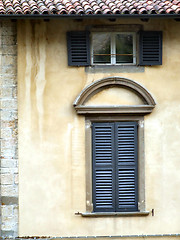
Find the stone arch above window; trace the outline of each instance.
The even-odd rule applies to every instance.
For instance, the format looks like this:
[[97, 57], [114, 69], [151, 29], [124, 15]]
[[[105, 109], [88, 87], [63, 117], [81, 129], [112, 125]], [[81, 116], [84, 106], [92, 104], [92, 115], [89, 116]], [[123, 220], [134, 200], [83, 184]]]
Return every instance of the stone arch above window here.
[[[117, 114], [115, 113], [132, 114], [141, 114], [145, 115], [146, 114], [151, 113], [156, 104], [154, 99], [150, 93], [142, 86], [136, 82], [129, 79], [117, 77], [109, 77], [111, 78], [106, 78], [96, 81], [89, 85], [84, 89], [83, 89], [74, 102], [74, 106], [78, 114], [90, 114], [111, 113]], [[118, 104], [118, 105], [113, 103], [111, 104], [92, 104], [90, 100], [101, 92], [102, 92], [106, 89], [110, 89], [108, 88], [120, 88], [130, 92], [132, 95], [136, 96], [139, 101], [135, 101], [133, 105], [132, 101], [127, 104], [127, 102]]]

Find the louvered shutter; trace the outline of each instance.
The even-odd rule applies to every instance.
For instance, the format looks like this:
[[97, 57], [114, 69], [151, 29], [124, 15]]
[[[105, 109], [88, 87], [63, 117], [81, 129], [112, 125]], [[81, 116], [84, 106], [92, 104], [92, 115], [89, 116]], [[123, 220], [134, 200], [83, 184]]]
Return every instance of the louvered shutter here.
[[115, 212], [115, 174], [114, 151], [114, 123], [93, 123], [92, 129], [93, 135], [92, 133], [93, 143], [93, 204], [94, 212]]
[[71, 66], [86, 66], [90, 65], [90, 49], [89, 32], [87, 31], [73, 31], [67, 33], [67, 38], [68, 56], [68, 65]]
[[140, 34], [139, 45], [140, 43], [139, 50], [140, 51], [139, 58], [139, 65], [162, 65], [162, 32], [158, 31], [141, 31]]
[[137, 122], [120, 122], [115, 124], [116, 140], [115, 139], [116, 145], [116, 211], [138, 211], [138, 178], [137, 151]]

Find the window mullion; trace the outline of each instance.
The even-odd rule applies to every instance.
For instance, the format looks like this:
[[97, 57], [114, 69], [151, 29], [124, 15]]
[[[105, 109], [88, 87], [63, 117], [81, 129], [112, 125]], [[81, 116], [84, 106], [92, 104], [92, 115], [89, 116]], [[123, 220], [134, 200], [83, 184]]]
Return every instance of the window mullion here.
[[134, 32], [132, 36], [133, 36], [133, 63], [136, 64], [136, 36]]
[[116, 64], [116, 54], [115, 56], [116, 52], [116, 48], [115, 35], [117, 34], [113, 33], [111, 35], [111, 64]]

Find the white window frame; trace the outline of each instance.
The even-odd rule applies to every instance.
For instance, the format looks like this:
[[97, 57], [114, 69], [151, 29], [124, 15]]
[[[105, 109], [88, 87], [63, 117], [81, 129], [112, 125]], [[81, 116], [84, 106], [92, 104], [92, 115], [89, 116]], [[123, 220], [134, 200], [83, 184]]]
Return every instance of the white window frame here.
[[[94, 65], [136, 65], [137, 60], [136, 59], [136, 55], [137, 50], [136, 45], [137, 40], [136, 33], [134, 32], [94, 32], [92, 33], [91, 42], [91, 64]], [[93, 40], [93, 34], [99, 34], [97, 33], [101, 34], [104, 33], [108, 33], [112, 36], [110, 36], [111, 40], [110, 44], [111, 50], [111, 54], [114, 54], [112, 55], [111, 56], [111, 63], [94, 63], [93, 48], [93, 43], [92, 38]], [[131, 63], [116, 63], [116, 56], [114, 55], [116, 52], [115, 36], [117, 35], [118, 34], [126, 35], [131, 34], [133, 38], [133, 62]]]

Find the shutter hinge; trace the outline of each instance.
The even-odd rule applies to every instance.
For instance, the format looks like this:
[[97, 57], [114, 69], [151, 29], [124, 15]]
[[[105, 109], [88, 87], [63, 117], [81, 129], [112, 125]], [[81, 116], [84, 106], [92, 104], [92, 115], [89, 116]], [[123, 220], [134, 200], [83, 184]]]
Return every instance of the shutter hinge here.
[[144, 121], [142, 120], [141, 119], [138, 123], [138, 127], [143, 128], [144, 126]]
[[86, 128], [92, 128], [92, 124], [89, 120], [86, 124]]
[[138, 202], [138, 210], [141, 211], [139, 212], [144, 211], [145, 207], [145, 201], [143, 200], [140, 202]]
[[141, 211], [141, 208], [142, 206], [141, 202], [138, 202], [138, 210]]

